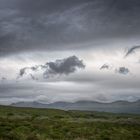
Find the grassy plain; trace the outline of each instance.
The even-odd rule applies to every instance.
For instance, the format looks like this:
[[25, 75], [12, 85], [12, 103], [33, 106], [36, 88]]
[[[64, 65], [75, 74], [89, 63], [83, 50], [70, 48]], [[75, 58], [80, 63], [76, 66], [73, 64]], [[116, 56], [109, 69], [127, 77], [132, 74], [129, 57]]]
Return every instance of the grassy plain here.
[[10, 107], [0, 106], [0, 140], [140, 140], [140, 115], [123, 114], [101, 113], [97, 112], [77, 111], [66, 111], [51, 109], [40, 109], [26, 108], [22, 108]]

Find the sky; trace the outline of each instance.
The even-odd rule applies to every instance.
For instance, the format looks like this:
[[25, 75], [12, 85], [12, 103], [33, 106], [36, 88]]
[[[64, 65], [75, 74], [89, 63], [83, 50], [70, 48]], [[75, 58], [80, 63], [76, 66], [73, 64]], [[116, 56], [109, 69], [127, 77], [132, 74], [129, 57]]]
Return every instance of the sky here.
[[0, 0], [0, 104], [7, 105], [23, 101], [26, 102], [34, 101], [44, 103], [50, 103], [60, 101], [74, 102], [81, 100], [87, 100], [103, 102], [111, 102], [119, 100], [135, 101], [140, 99], [140, 38], [140, 0], [56, 0]]

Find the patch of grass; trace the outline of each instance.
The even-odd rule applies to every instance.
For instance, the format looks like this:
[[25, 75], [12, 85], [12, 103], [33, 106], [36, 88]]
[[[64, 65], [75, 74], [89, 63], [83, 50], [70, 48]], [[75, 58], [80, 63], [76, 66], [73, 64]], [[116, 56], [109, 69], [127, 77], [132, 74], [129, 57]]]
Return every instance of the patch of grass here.
[[24, 108], [8, 107], [0, 106], [0, 140], [140, 140], [140, 115], [123, 114], [101, 113], [97, 112], [71, 111], [67, 111], [52, 109], [42, 109]]

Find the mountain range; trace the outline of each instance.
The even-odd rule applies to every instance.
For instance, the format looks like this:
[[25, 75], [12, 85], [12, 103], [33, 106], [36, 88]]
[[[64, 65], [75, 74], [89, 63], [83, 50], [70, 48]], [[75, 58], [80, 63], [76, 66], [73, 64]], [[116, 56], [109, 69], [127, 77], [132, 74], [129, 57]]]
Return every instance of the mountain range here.
[[140, 100], [134, 102], [122, 101], [117, 101], [109, 103], [104, 103], [92, 101], [84, 101], [70, 102], [56, 102], [48, 104], [45, 104], [37, 102], [20, 102], [11, 104], [11, 106], [22, 107], [40, 108], [50, 108], [66, 110], [76, 110], [93, 111], [105, 112], [120, 113], [129, 113], [140, 114]]

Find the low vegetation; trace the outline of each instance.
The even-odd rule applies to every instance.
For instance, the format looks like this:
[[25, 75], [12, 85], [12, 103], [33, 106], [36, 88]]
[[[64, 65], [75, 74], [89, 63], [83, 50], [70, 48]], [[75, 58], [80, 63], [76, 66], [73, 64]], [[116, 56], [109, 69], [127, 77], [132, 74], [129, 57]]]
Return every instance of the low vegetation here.
[[94, 112], [74, 111], [66, 111], [51, 109], [40, 109], [24, 108], [8, 107], [0, 106], [0, 140], [140, 140], [140, 115], [121, 114], [103, 113]]

